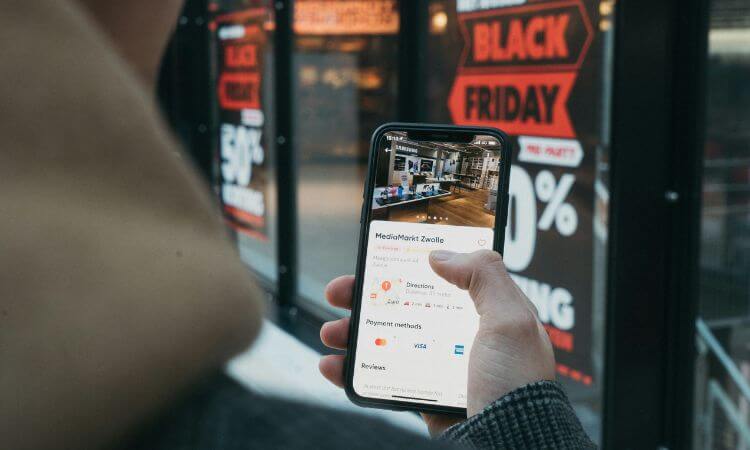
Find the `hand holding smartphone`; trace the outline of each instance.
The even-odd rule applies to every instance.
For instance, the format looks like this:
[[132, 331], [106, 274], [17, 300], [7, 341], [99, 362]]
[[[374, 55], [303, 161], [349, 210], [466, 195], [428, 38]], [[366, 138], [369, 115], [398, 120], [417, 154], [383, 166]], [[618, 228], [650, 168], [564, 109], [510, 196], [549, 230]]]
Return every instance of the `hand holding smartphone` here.
[[369, 171], [364, 196], [357, 275], [338, 278], [329, 283], [325, 296], [333, 306], [352, 309], [351, 317], [324, 324], [320, 338], [328, 347], [347, 350], [347, 355], [325, 355], [320, 362], [321, 373], [334, 384], [345, 388], [350, 399], [359, 406], [420, 411], [432, 435], [438, 435], [467, 416], [472, 416], [510, 392], [531, 382], [554, 379], [555, 365], [551, 344], [533, 305], [509, 277], [501, 258], [507, 216], [510, 151], [504, 133], [494, 129], [402, 124], [389, 124], [378, 129], [373, 137]]
[[[446, 414], [423, 412], [423, 417], [431, 435], [438, 436], [449, 427], [483, 411], [485, 407], [521, 386], [541, 380], [553, 380], [555, 367], [552, 349], [547, 335], [536, 316], [536, 312], [530, 302], [511, 280], [497, 252], [484, 250], [472, 253], [431, 253], [430, 265], [438, 276], [469, 292], [480, 318], [480, 330], [477, 334], [469, 360], [466, 414]], [[326, 298], [332, 306], [352, 309], [354, 277], [350, 275], [336, 278], [326, 287]], [[324, 324], [321, 330], [321, 338], [324, 344], [334, 349], [348, 349], [350, 321], [348, 317]], [[320, 372], [330, 381], [341, 388], [345, 386], [344, 355], [325, 355], [320, 362]], [[359, 402], [362, 406], [383, 407]], [[388, 407], [392, 409], [410, 409], [407, 407]]]
[[507, 216], [510, 149], [506, 136], [496, 129], [404, 124], [388, 124], [378, 129], [373, 136], [369, 171], [364, 196], [359, 256], [355, 284], [346, 373], [346, 392], [354, 402], [366, 406], [466, 414], [469, 357], [479, 325], [479, 316], [468, 291], [436, 274], [433, 266], [441, 264], [437, 251], [470, 252], [482, 250], [502, 251]]

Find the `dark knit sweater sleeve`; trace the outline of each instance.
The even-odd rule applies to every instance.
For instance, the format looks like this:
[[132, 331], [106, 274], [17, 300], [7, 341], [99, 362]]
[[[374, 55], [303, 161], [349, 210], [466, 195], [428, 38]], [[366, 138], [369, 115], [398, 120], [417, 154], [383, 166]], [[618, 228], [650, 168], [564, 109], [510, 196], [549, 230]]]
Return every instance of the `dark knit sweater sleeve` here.
[[596, 448], [583, 429], [564, 392], [558, 383], [547, 381], [543, 381], [524, 386], [511, 392], [490, 405], [481, 412], [465, 421], [446, 430], [441, 439], [452, 441], [477, 449], [592, 449]]

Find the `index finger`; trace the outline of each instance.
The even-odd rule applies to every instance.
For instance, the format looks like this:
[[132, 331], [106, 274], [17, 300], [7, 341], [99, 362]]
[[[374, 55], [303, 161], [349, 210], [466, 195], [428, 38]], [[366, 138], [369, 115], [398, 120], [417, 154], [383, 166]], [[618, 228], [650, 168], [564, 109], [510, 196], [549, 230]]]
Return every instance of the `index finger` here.
[[347, 309], [351, 309], [354, 283], [354, 275], [344, 275], [333, 280], [325, 287], [325, 296], [327, 300], [332, 306]]

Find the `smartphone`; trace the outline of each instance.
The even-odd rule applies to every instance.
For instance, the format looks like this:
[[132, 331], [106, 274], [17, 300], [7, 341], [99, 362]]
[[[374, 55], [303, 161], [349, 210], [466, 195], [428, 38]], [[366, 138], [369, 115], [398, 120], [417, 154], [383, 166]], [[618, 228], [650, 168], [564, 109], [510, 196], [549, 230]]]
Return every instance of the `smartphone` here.
[[468, 358], [480, 320], [468, 292], [460, 290], [435, 274], [428, 262], [430, 251], [443, 249], [462, 253], [491, 248], [502, 253], [508, 210], [508, 190], [511, 149], [506, 135], [499, 129], [421, 124], [390, 123], [377, 128], [372, 138], [361, 220], [361, 228], [346, 367], [346, 393], [355, 404], [370, 407], [466, 415]]

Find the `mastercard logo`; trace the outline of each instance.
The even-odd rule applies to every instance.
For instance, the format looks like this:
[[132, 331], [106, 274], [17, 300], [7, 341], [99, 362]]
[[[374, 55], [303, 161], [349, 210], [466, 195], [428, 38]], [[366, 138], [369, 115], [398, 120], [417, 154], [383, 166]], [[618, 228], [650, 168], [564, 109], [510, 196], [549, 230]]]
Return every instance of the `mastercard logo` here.
[[375, 345], [378, 346], [386, 346], [387, 344], [387, 340], [382, 338], [376, 338], [375, 341]]

